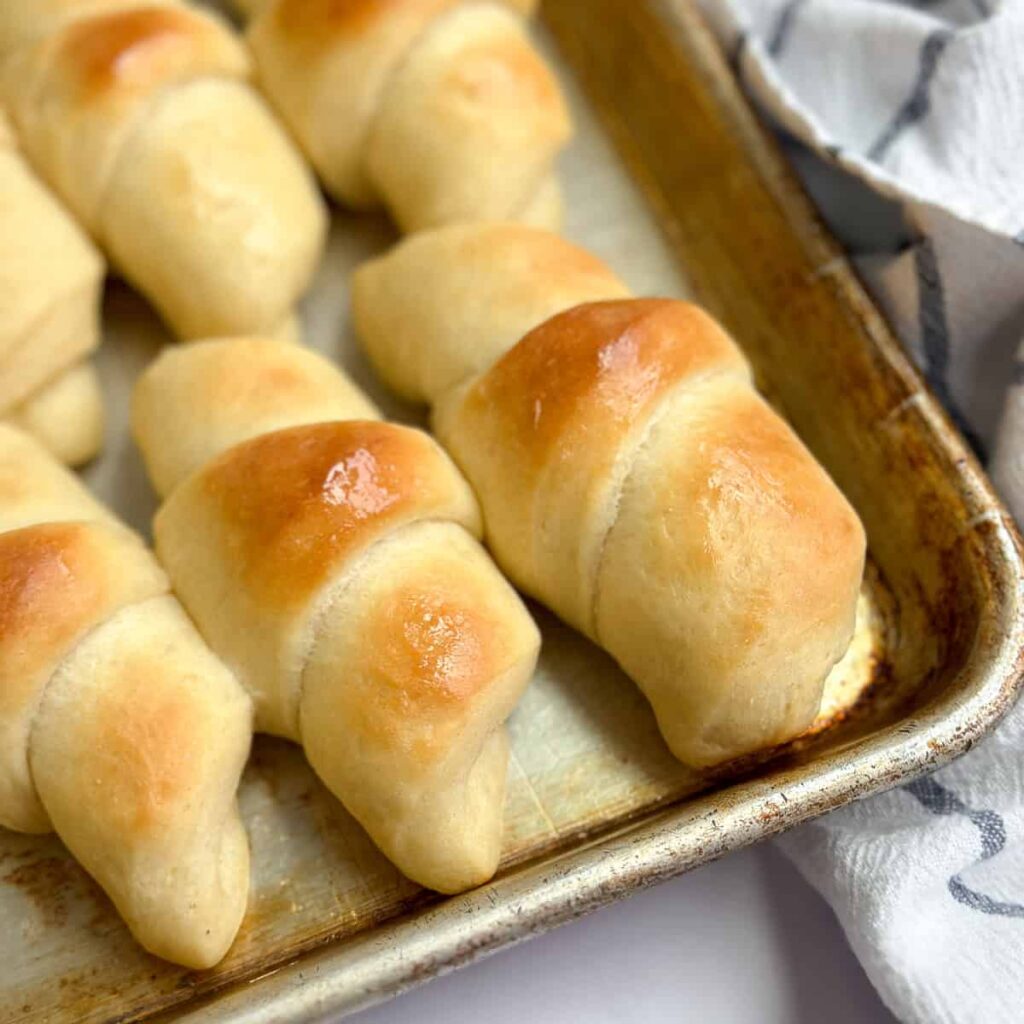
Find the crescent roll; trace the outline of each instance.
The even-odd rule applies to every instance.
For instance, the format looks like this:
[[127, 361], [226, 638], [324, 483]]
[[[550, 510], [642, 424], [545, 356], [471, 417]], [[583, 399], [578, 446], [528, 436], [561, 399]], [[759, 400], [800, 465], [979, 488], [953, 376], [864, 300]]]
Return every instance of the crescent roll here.
[[0, 825], [23, 832], [56, 832], [75, 857], [106, 891], [138, 941], [152, 953], [194, 968], [210, 967], [224, 956], [238, 929], [248, 897], [249, 853], [235, 795], [251, 738], [251, 702], [234, 677], [207, 647], [170, 591], [167, 579], [151, 553], [35, 441], [11, 427], [0, 425]]
[[240, 5], [253, 15], [247, 34], [261, 86], [290, 128], [330, 193], [343, 203], [358, 208], [385, 205], [405, 232], [461, 221], [506, 218], [557, 228], [561, 218], [560, 192], [554, 174], [554, 161], [572, 131], [558, 83], [527, 37], [522, 17], [534, 6], [531, 0], [340, 0], [250, 0]]
[[0, 6], [0, 102], [6, 103], [28, 158], [126, 279], [147, 296], [174, 331], [183, 338], [256, 330], [277, 331], [310, 281], [323, 244], [327, 221], [323, 204], [296, 150], [247, 81], [249, 62], [245, 47], [224, 22], [198, 7], [167, 0], [5, 0]]
[[299, 742], [319, 776], [402, 872], [430, 888], [453, 893], [488, 880], [498, 865], [508, 750], [504, 723], [530, 679], [539, 647], [539, 633], [518, 597], [479, 545], [479, 511], [468, 485], [436, 442], [418, 430], [380, 421], [373, 406], [337, 369], [308, 349], [263, 338], [205, 342], [165, 352], [142, 377], [134, 394], [132, 426], [156, 488], [167, 497], [155, 520], [156, 549], [180, 597], [210, 645], [233, 668], [255, 700], [258, 728]]
[[818, 710], [826, 675], [850, 644], [865, 556], [864, 528], [846, 499], [789, 427], [755, 391], [746, 359], [716, 321], [692, 304], [664, 299], [637, 299], [594, 257], [552, 234], [515, 225], [464, 225], [420, 234], [358, 270], [353, 280], [353, 308], [358, 331], [380, 375], [404, 395], [432, 402], [435, 429], [482, 501], [487, 542], [509, 578], [611, 653], [648, 696], [670, 749], [683, 761], [704, 767], [791, 739], [809, 726]]

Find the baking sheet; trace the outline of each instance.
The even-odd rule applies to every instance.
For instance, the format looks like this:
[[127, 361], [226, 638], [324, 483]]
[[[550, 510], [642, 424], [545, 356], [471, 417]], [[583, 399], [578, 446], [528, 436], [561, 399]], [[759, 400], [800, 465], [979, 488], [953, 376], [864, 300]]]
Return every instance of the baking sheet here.
[[[142, 953], [101, 893], [55, 840], [0, 831], [0, 917], [7, 925], [0, 936], [0, 1019], [95, 1022], [128, 1019], [173, 1006], [234, 979], [263, 974], [315, 945], [357, 932], [438, 897], [421, 892], [392, 868], [335, 799], [314, 778], [296, 747], [280, 740], [258, 738], [239, 795], [253, 853], [252, 892], [247, 916], [229, 957], [216, 970], [192, 974]], [[582, 835], [620, 824], [646, 810], [702, 788], [707, 782], [675, 761], [664, 746], [646, 702], [606, 655], [534, 605], [545, 639], [538, 673], [511, 721], [512, 751], [505, 816], [503, 869], [571, 843]], [[608, 261], [637, 293], [687, 297], [688, 287], [649, 210], [546, 37], [542, 46], [562, 75], [578, 132], [562, 164], [567, 197], [567, 235]], [[105, 307], [105, 341], [98, 360], [109, 404], [108, 445], [102, 458], [85, 472], [86, 480], [133, 525], [148, 534], [155, 501], [125, 426], [131, 382], [169, 339], [145, 303], [120, 283], [109, 286]], [[422, 412], [397, 402], [377, 385], [347, 325], [347, 281], [353, 267], [395, 241], [384, 218], [347, 215], [335, 209], [327, 253], [302, 312], [307, 343], [337, 359], [391, 418], [422, 425]], [[884, 595], [875, 577], [862, 598], [859, 637], [831, 678], [820, 726], [843, 714], [884, 663], [884, 639], [890, 624]]]

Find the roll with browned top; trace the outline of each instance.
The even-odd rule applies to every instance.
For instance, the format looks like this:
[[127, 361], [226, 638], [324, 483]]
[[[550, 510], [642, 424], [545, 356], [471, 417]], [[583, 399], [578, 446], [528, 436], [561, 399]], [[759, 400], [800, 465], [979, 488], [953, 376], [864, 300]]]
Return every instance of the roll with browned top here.
[[249, 853], [235, 795], [251, 739], [252, 703], [226, 667], [212, 654], [170, 592], [167, 578], [150, 552], [37, 443], [15, 429], [0, 425], [0, 825], [24, 832], [56, 832], [76, 858], [107, 892], [138, 941], [152, 953], [194, 968], [210, 967], [223, 957], [238, 930], [248, 897]]
[[785, 422], [756, 394], [746, 359], [725, 332], [697, 306], [673, 300], [623, 298], [627, 289], [596, 259], [551, 234], [512, 225], [475, 225], [422, 234], [356, 272], [353, 300], [357, 327], [375, 365], [402, 393], [432, 401], [437, 433], [475, 488], [484, 512], [487, 542], [510, 579], [609, 651], [646, 692], [669, 746], [680, 759], [698, 766], [714, 764], [793, 738], [809, 726], [818, 710], [826, 674], [850, 645], [865, 555], [865, 535], [855, 511]]
[[531, 676], [539, 645], [538, 632], [519, 599], [479, 545], [480, 515], [470, 489], [443, 450], [426, 433], [378, 420], [375, 408], [337, 369], [307, 349], [260, 338], [194, 344], [165, 354], [141, 377], [133, 400], [133, 428], [154, 481], [167, 498], [155, 521], [156, 547], [179, 595], [210, 644], [237, 673], [255, 700], [258, 728], [301, 743], [313, 768], [402, 872], [429, 887], [452, 893], [487, 880], [498, 866], [508, 749], [504, 724]]
[[507, 218], [556, 228], [561, 218], [560, 192], [554, 173], [554, 160], [572, 132], [566, 106], [553, 74], [531, 44], [522, 20], [534, 5], [527, 0], [268, 0], [264, 3], [249, 1], [236, 4], [254, 15], [247, 34], [261, 86], [286, 121], [327, 188], [340, 201], [357, 209], [385, 205], [403, 230], [414, 231], [458, 221]]
[[5, 0], [0, 6], [0, 101], [7, 106], [29, 160], [126, 278], [149, 298], [174, 331], [186, 338], [252, 330], [276, 331], [290, 318], [294, 304], [311, 280], [326, 231], [326, 211], [300, 156], [246, 80], [250, 70], [247, 51], [229, 27], [210, 13], [176, 0]]

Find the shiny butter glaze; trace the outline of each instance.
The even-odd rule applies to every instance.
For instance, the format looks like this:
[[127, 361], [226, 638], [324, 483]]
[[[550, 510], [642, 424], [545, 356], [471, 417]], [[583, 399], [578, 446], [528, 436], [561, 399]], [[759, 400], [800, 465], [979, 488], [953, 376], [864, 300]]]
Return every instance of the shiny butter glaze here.
[[419, 431], [383, 422], [347, 421], [298, 426], [263, 435], [232, 448], [201, 471], [198, 485], [213, 503], [232, 540], [230, 557], [239, 564], [247, 585], [265, 601], [287, 604], [302, 600], [344, 560], [407, 520], [450, 517], [473, 526], [476, 508], [467, 487], [433, 440]]
[[509, 437], [531, 468], [538, 470], [557, 454], [571, 459], [574, 442], [586, 434], [620, 435], [633, 423], [646, 417], [669, 389], [683, 381], [710, 372], [747, 373], [745, 359], [723, 331], [701, 309], [684, 302], [654, 299], [588, 303], [554, 316], [530, 332], [473, 387], [465, 399], [465, 414], [499, 416]]

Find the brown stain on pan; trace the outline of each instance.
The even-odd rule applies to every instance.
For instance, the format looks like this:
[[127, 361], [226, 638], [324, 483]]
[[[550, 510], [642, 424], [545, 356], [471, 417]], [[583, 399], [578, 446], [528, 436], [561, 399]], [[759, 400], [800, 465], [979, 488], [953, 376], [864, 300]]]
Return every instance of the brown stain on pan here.
[[100, 886], [69, 856], [52, 855], [39, 857], [6, 871], [0, 878], [3, 883], [17, 889], [30, 903], [44, 926], [59, 928], [67, 924], [71, 907], [85, 905], [91, 908], [90, 926], [116, 916], [112, 905]]

